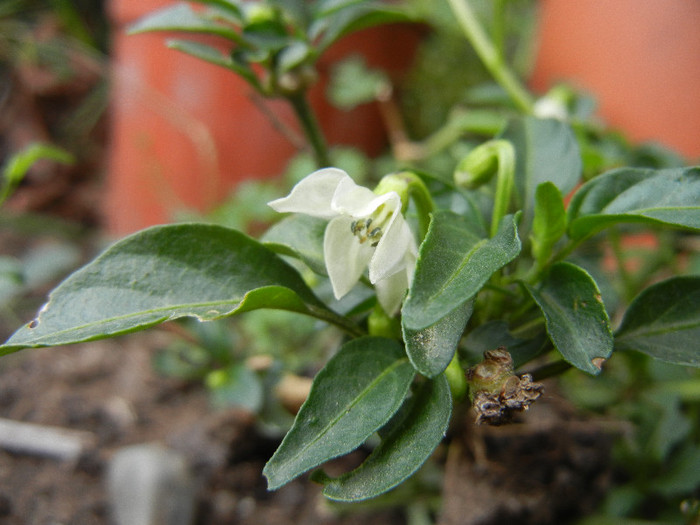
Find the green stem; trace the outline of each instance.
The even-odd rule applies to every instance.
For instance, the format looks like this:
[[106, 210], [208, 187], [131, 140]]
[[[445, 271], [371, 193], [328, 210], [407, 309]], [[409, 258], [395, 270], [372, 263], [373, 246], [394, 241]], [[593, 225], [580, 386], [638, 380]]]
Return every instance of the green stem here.
[[338, 327], [353, 337], [361, 337], [368, 334], [364, 331], [355, 323], [347, 318], [329, 310], [308, 305], [309, 314], [318, 319]]
[[327, 145], [321, 129], [306, 96], [306, 92], [289, 96], [286, 98], [291, 104], [300, 123], [305, 136], [312, 149], [317, 167], [320, 168], [330, 166]]
[[488, 141], [473, 150], [457, 165], [454, 176], [455, 184], [459, 187], [474, 189], [488, 182], [496, 174], [496, 185], [490, 230], [491, 237], [496, 235], [500, 221], [508, 213], [515, 177], [515, 150], [511, 143], [502, 139]]
[[472, 45], [483, 63], [495, 79], [505, 90], [519, 109], [528, 114], [532, 113], [534, 104], [531, 96], [528, 92], [520, 83], [513, 73], [507, 66], [496, 48], [486, 34], [476, 17], [467, 0], [447, 0], [455, 15], [465, 35]]
[[492, 36], [495, 48], [501, 60], [505, 60], [505, 42], [506, 24], [505, 22], [506, 0], [493, 0]]

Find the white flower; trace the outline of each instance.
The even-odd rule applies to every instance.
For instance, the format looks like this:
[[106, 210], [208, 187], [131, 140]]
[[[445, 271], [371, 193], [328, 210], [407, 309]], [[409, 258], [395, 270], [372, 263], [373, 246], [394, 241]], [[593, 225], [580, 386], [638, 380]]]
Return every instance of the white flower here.
[[325, 168], [312, 173], [297, 184], [287, 197], [267, 203], [278, 212], [295, 212], [329, 220], [324, 237], [324, 259], [335, 297], [339, 299], [350, 291], [368, 266], [370, 282], [375, 285], [379, 303], [390, 316], [397, 312], [413, 276], [417, 251], [415, 240], [401, 212], [402, 204], [399, 195], [393, 191], [378, 196], [367, 188], [358, 185], [342, 170], [335, 168]]

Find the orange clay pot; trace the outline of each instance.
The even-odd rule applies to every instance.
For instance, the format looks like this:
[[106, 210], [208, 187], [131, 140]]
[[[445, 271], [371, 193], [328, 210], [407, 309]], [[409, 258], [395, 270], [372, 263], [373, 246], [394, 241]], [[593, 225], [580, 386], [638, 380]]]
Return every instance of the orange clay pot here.
[[[273, 177], [280, 174], [296, 149], [253, 100], [251, 90], [245, 82], [226, 70], [165, 47], [166, 35], [161, 33], [126, 36], [124, 29], [140, 16], [174, 2], [163, 0], [111, 0], [110, 12], [114, 25], [113, 50], [112, 140], [105, 201], [105, 225], [109, 234], [120, 236], [151, 225], [169, 221], [179, 209], [205, 210], [220, 202], [241, 180]], [[330, 144], [355, 145], [371, 155], [377, 155], [387, 143], [378, 108], [370, 104], [349, 112], [334, 109], [324, 98], [330, 64], [351, 53], [361, 53], [371, 67], [382, 67], [391, 74], [399, 74], [410, 66], [420, 32], [412, 26], [390, 26], [362, 31], [337, 43], [317, 66], [322, 79], [309, 95]], [[292, 110], [282, 101], [266, 101], [267, 110], [286, 125], [298, 129]]]
[[540, 0], [539, 48], [530, 85], [542, 93], [555, 82], [564, 80], [589, 92], [598, 98], [600, 114], [611, 126], [623, 130], [634, 142], [657, 141], [692, 159], [700, 157], [700, 2], [691, 0]]

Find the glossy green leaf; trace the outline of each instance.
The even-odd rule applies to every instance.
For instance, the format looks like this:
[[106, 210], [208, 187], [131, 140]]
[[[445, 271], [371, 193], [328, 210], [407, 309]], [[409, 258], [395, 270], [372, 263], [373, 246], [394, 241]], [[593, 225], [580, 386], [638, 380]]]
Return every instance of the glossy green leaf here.
[[492, 239], [483, 238], [476, 234], [472, 225], [461, 216], [451, 212], [439, 212], [434, 215], [427, 235], [420, 248], [414, 279], [403, 307], [402, 318], [404, 329], [412, 331], [430, 327], [475, 296], [491, 276], [495, 272], [510, 262], [519, 254], [521, 247], [516, 225], [516, 217], [511, 215], [502, 218], [497, 234]]
[[344, 345], [341, 349], [316, 376], [307, 400], [300, 410], [292, 427], [275, 453], [262, 472], [267, 477], [269, 490], [276, 489], [312, 468], [328, 460], [349, 452], [361, 445], [368, 437], [387, 422], [401, 406], [414, 376], [414, 372], [400, 344], [390, 339], [367, 337], [354, 340]]
[[117, 242], [91, 263], [71, 275], [53, 291], [36, 319], [16, 332], [0, 350], [0, 355], [28, 347], [52, 346], [96, 339], [126, 333], [185, 316], [211, 320], [258, 308], [276, 308], [320, 316], [333, 315], [319, 302], [294, 269], [262, 245], [237, 231], [217, 226], [201, 224], [180, 224], [149, 228]]
[[179, 3], [152, 12], [139, 20], [129, 27], [128, 34], [134, 34], [157, 31], [172, 31], [194, 33], [209, 34], [223, 37], [236, 42], [240, 41], [240, 35], [229, 26], [211, 19], [204, 14], [193, 9], [185, 3]]
[[403, 336], [405, 341], [407, 354], [415, 369], [427, 377], [433, 378], [444, 372], [453, 357], [468, 321], [473, 311], [473, 300], [459, 306], [430, 326], [415, 330], [403, 325]]
[[698, 367], [700, 366], [700, 276], [685, 276], [672, 278], [651, 286], [639, 294], [630, 305], [615, 336], [616, 349], [638, 351], [668, 362]]
[[540, 288], [528, 287], [528, 290], [544, 315], [547, 331], [552, 342], [567, 362], [584, 371], [594, 375], [600, 372], [603, 361], [609, 357], [613, 348], [613, 338], [607, 313], [604, 306], [596, 283], [585, 270], [571, 263], [562, 262], [554, 265], [543, 280]]
[[500, 137], [512, 143], [516, 151], [515, 195], [517, 207], [524, 212], [521, 228], [525, 231], [529, 230], [534, 212], [536, 188], [543, 182], [552, 182], [565, 195], [575, 188], [580, 179], [582, 164], [577, 141], [569, 125], [558, 120], [548, 119], [544, 120], [531, 117], [526, 117], [511, 121]]
[[582, 186], [574, 195], [569, 206], [569, 235], [574, 239], [579, 239], [592, 234], [606, 227], [619, 223], [641, 222], [651, 224], [663, 224], [700, 230], [700, 166], [691, 168], [653, 169], [624, 168], [611, 171], [599, 176]]
[[449, 384], [444, 374], [433, 380], [423, 383], [402, 409], [381, 432], [381, 442], [368, 458], [356, 469], [328, 483], [322, 492], [328, 498], [341, 501], [357, 501], [375, 497], [393, 488], [415, 473], [430, 456], [444, 436], [450, 420], [452, 403]]
[[278, 253], [298, 258], [306, 264], [315, 272], [322, 275], [327, 275], [323, 252], [323, 243], [325, 230], [328, 221], [310, 216], [299, 214], [295, 214], [287, 217], [274, 225], [262, 236], [261, 241], [272, 250]]
[[561, 194], [557, 187], [551, 182], [544, 182], [537, 186], [535, 198], [534, 218], [530, 237], [532, 245], [532, 253], [539, 267], [543, 266], [551, 255], [552, 249], [555, 244], [566, 232], [566, 212]]

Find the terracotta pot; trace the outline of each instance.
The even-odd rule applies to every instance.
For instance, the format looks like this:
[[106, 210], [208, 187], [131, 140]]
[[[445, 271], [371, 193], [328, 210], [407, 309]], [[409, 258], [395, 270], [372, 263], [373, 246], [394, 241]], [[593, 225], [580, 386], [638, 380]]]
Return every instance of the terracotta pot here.
[[[165, 47], [163, 34], [125, 35], [124, 28], [143, 14], [174, 2], [163, 0], [111, 0], [111, 15], [114, 22], [113, 54], [112, 143], [105, 202], [105, 223], [109, 234], [123, 235], [150, 225], [166, 222], [181, 208], [205, 210], [220, 202], [241, 180], [279, 175], [296, 150], [253, 100], [248, 85], [230, 72]], [[353, 52], [361, 52], [371, 66], [387, 68], [392, 73], [404, 71], [410, 64], [418, 37], [417, 29], [407, 26], [391, 26], [364, 31], [338, 42], [319, 65], [322, 81], [312, 90], [311, 99], [330, 143], [354, 145], [373, 155], [384, 149], [386, 139], [377, 108], [369, 104], [346, 113], [332, 107], [324, 99], [330, 61]], [[283, 101], [266, 102], [268, 112], [287, 125], [297, 127], [291, 111]]]
[[622, 130], [634, 141], [657, 141], [690, 158], [700, 157], [700, 2], [689, 0], [540, 0], [539, 48], [530, 85], [542, 93], [555, 82], [565, 80], [597, 96], [601, 116], [611, 125]]

